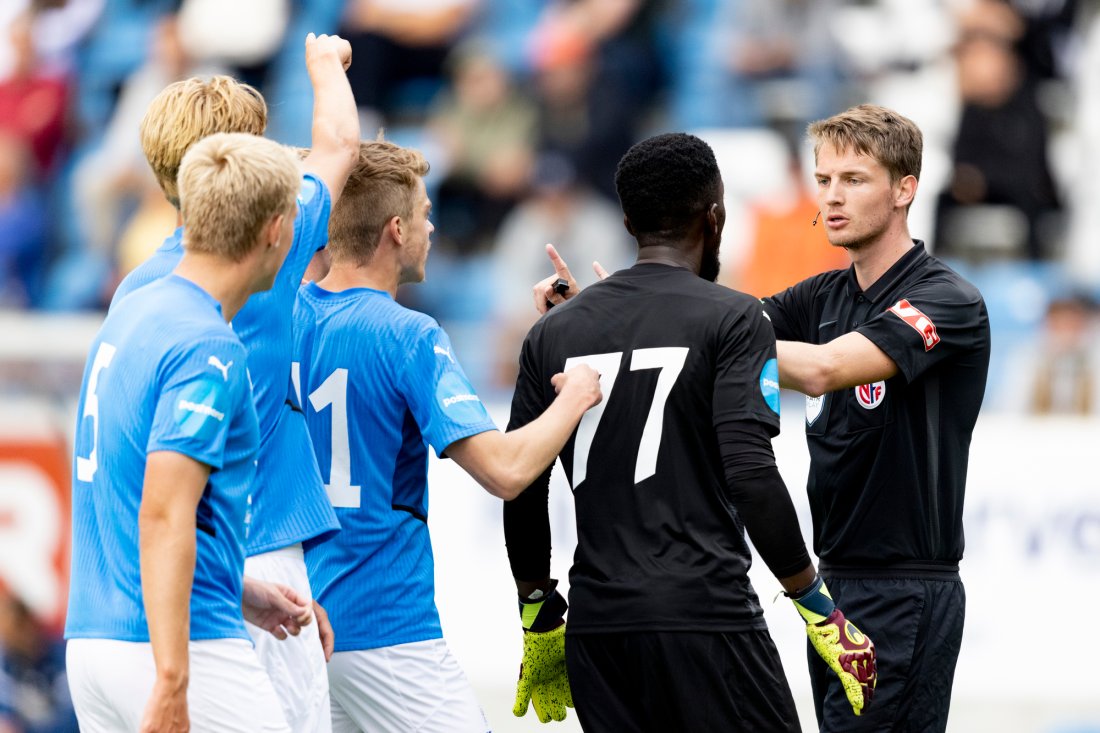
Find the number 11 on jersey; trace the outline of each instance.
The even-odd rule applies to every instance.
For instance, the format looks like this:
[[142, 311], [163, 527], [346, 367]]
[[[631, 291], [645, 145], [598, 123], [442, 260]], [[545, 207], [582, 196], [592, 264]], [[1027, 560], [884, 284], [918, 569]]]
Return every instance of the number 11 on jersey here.
[[[660, 369], [653, 398], [640, 441], [635, 468], [634, 483], [638, 483], [655, 474], [663, 428], [664, 408], [673, 387], [685, 364], [689, 349], [685, 347], [660, 347], [634, 350], [631, 354], [630, 370]], [[622, 361], [623, 351], [568, 358], [565, 363], [563, 371], [579, 364], [586, 364], [600, 374], [600, 385], [604, 398], [600, 404], [586, 412], [579, 424], [574, 445], [573, 468], [572, 474], [574, 491], [584, 481], [593, 440], [606, 407], [613, 398], [613, 391]]]

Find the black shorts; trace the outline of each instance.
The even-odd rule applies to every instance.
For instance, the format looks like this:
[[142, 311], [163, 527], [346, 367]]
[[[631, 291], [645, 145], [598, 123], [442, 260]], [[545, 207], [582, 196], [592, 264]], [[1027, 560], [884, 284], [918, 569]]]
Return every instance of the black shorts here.
[[954, 672], [961, 645], [965, 612], [965, 590], [957, 576], [940, 578], [853, 578], [832, 576], [825, 570], [822, 575], [833, 598], [846, 617], [871, 638], [876, 647], [878, 680], [872, 703], [858, 718], [854, 716], [837, 678], [812, 648], [808, 645], [810, 676], [818, 722], [822, 733], [861, 732], [934, 733], [946, 730]]
[[797, 733], [801, 732], [793, 700], [773, 642], [766, 629], [737, 632], [646, 632], [566, 635], [566, 662], [577, 715], [585, 733], [669, 733], [674, 731]]

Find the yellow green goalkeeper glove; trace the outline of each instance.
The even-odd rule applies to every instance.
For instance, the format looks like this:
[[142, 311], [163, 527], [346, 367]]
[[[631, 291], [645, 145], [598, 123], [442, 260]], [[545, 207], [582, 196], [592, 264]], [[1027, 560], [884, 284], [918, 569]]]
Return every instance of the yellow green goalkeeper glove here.
[[568, 607], [566, 601], [556, 590], [556, 581], [552, 581], [549, 591], [537, 591], [528, 598], [520, 598], [519, 605], [524, 634], [523, 654], [513, 711], [520, 718], [526, 714], [530, 701], [541, 723], [565, 720], [567, 707], [574, 707], [565, 664], [565, 629], [564, 614]]
[[870, 704], [877, 681], [876, 655], [873, 642], [851, 623], [835, 605], [819, 575], [808, 589], [790, 595], [796, 608], [807, 624], [807, 634], [814, 649], [839, 678], [854, 714], [858, 716]]

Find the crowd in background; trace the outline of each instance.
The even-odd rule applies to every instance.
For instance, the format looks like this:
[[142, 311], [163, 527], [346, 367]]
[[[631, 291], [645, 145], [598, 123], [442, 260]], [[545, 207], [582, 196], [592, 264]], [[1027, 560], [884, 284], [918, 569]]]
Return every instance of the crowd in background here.
[[[149, 254], [176, 225], [176, 212], [164, 199], [142, 155], [136, 131], [147, 104], [167, 83], [196, 74], [229, 73], [260, 88], [270, 105], [269, 137], [293, 145], [308, 145], [312, 101], [302, 53], [306, 32], [339, 33], [353, 44], [352, 84], [366, 137], [383, 127], [387, 138], [422, 149], [433, 167], [428, 180], [436, 227], [427, 283], [401, 292], [401, 299], [445, 322], [480, 392], [508, 395], [520, 340], [535, 318], [529, 286], [550, 272], [542, 245], [553, 241], [584, 285], [595, 278], [587, 265], [597, 259], [611, 271], [632, 262], [633, 245], [623, 226], [612, 182], [616, 161], [635, 140], [666, 130], [694, 131], [713, 145], [725, 175], [727, 216], [721, 283], [763, 296], [821, 270], [847, 266], [845, 253], [830, 248], [815, 218], [812, 158], [802, 139], [806, 123], [863, 101], [885, 104], [914, 119], [925, 133], [924, 170], [909, 229], [982, 289], [989, 306], [995, 346], [986, 409], [1036, 414], [1100, 414], [1097, 296], [1100, 292], [1100, 210], [1093, 200], [1091, 173], [1100, 169], [1100, 3], [1095, 0], [233, 0], [5, 0], [0, 6], [0, 308], [57, 311], [103, 309], [120, 279]], [[65, 730], [65, 710], [50, 718], [57, 649], [37, 644], [17, 601], [0, 592], [0, 730]], [[4, 706], [16, 686], [39, 690], [23, 711]]]
[[[910, 227], [935, 253], [949, 258], [985, 291], [1002, 355], [1044, 332], [1061, 347], [1056, 323], [1082, 308], [1081, 336], [1066, 364], [1035, 364], [1036, 373], [1092, 372], [1087, 337], [1093, 326], [1100, 260], [1088, 177], [1100, 158], [1100, 4], [1086, 0], [276, 0], [9, 0], [0, 17], [0, 305], [53, 311], [102, 308], [120, 278], [146, 256], [175, 225], [175, 213], [156, 187], [138, 145], [137, 129], [146, 104], [168, 82], [194, 74], [230, 73], [257, 86], [270, 102], [269, 137], [290, 144], [308, 144], [311, 101], [302, 53], [305, 32], [336, 32], [351, 40], [355, 53], [350, 75], [366, 135], [385, 127], [387, 138], [423, 149], [433, 166], [430, 182], [436, 228], [428, 285], [401, 295], [475, 342], [472, 370], [490, 387], [509, 388], [518, 341], [532, 321], [527, 285], [547, 271], [542, 244], [553, 241], [585, 282], [593, 258], [611, 269], [630, 263], [632, 244], [621, 224], [612, 179], [617, 159], [636, 139], [664, 130], [693, 130], [713, 144], [723, 166], [729, 211], [722, 282], [761, 296], [845, 260], [813, 226], [812, 161], [802, 137], [806, 123], [863, 100], [886, 104], [913, 118], [927, 135], [921, 193]], [[1092, 410], [1093, 399], [1081, 396], [1042, 398], [995, 366], [988, 405], [1007, 409]]]

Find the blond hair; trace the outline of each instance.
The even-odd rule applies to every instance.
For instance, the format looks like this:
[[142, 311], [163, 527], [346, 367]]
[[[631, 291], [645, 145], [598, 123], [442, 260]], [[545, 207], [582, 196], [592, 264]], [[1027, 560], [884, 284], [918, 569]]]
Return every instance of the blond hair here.
[[808, 129], [808, 134], [814, 145], [815, 159], [822, 144], [828, 144], [838, 151], [850, 150], [872, 158], [886, 168], [895, 183], [903, 177], [911, 175], [919, 179], [921, 168], [923, 140], [921, 131], [911, 120], [890, 109], [876, 105], [864, 104], [849, 109], [830, 118], [812, 123]]
[[177, 179], [182, 159], [189, 148], [203, 137], [219, 132], [262, 134], [267, 126], [267, 106], [262, 96], [254, 87], [220, 74], [207, 80], [195, 77], [169, 84], [150, 104], [140, 126], [142, 149], [167, 199], [178, 208], [180, 204]]
[[301, 170], [295, 154], [291, 149], [255, 135], [240, 133], [217, 133], [201, 140], [187, 151], [180, 166], [179, 188], [187, 251], [218, 255], [238, 263], [253, 249], [262, 228], [272, 217], [282, 213], [294, 217], [296, 196], [301, 186]]
[[349, 175], [341, 197], [334, 207], [330, 218], [328, 249], [334, 260], [351, 261], [358, 265], [367, 264], [373, 256], [385, 226], [395, 216], [407, 220], [412, 216], [418, 188], [417, 181], [429, 172], [429, 164], [419, 151], [402, 147], [383, 139], [367, 142], [361, 142], [357, 164]]

